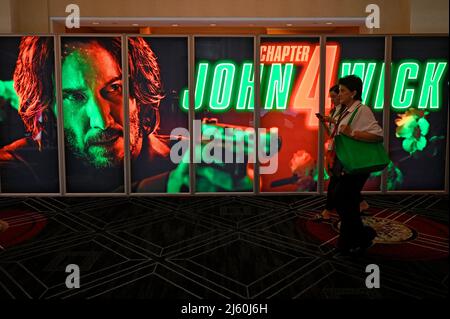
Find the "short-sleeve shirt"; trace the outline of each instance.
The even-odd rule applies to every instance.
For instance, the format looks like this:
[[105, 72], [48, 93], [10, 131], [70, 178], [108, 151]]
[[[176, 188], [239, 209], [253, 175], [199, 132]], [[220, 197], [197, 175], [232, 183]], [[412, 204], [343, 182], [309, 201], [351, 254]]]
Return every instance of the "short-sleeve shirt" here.
[[[359, 101], [355, 101], [348, 109], [348, 114], [343, 118], [339, 124], [339, 129], [343, 125], [347, 125], [351, 117], [354, 110], [358, 107], [359, 108], [350, 125], [350, 126], [353, 131], [360, 131], [370, 133], [379, 136], [383, 136], [383, 131], [381, 127], [378, 123], [372, 111], [368, 106], [364, 105]], [[339, 132], [336, 133], [339, 134]]]

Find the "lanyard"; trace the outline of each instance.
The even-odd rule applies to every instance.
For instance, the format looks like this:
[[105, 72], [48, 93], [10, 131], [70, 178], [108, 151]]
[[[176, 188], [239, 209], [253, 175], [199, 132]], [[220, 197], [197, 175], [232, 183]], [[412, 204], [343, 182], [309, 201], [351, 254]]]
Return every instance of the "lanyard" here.
[[334, 137], [337, 133], [337, 131], [341, 121], [349, 114], [348, 110], [347, 109], [344, 111], [340, 112], [339, 116], [334, 126], [333, 132], [332, 133], [330, 137], [330, 138], [334, 138]]

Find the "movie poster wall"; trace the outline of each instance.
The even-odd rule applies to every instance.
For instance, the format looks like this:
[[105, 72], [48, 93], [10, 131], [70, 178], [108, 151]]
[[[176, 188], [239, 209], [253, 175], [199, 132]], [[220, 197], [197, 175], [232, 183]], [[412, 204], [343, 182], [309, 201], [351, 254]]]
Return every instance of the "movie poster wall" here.
[[[55, 49], [55, 38], [51, 36], [0, 36], [0, 193], [61, 193], [60, 182], [68, 193], [125, 193], [128, 176], [132, 193], [164, 194], [254, 192], [256, 184], [262, 193], [316, 193], [320, 182], [326, 191], [329, 174], [319, 163], [319, 148], [325, 147], [319, 139], [319, 121], [314, 113], [323, 112], [327, 115], [333, 106], [327, 92], [341, 77], [351, 74], [361, 77], [363, 83], [362, 102], [371, 108], [378, 123], [385, 128], [385, 140], [391, 161], [382, 180], [382, 172], [373, 173], [364, 187], [364, 191], [381, 191], [384, 187], [388, 191], [445, 191], [448, 127], [448, 37], [428, 36], [393, 36], [389, 105], [385, 104], [385, 36], [327, 36], [322, 60], [319, 36], [261, 36], [259, 47], [255, 47], [255, 36], [192, 36], [194, 53], [191, 66], [188, 51], [188, 36], [64, 36]], [[325, 61], [325, 105], [319, 105], [321, 61]], [[189, 98], [188, 82], [190, 67], [194, 74], [192, 102]], [[63, 149], [58, 149], [58, 120], [64, 134]], [[255, 49], [259, 57], [259, 78], [255, 79]], [[55, 60], [60, 63], [61, 88], [57, 80]], [[128, 82], [123, 84], [123, 67], [127, 68]], [[255, 83], [259, 83], [259, 96], [255, 99]], [[255, 170], [259, 165], [259, 180], [255, 181]], [[255, 122], [255, 102], [260, 112]], [[129, 55], [123, 58], [124, 44]], [[59, 168], [65, 168], [63, 176], [59, 176]], [[130, 112], [125, 117], [125, 104]], [[57, 96], [61, 96], [61, 106], [57, 102]], [[128, 131], [129, 149], [125, 138]], [[124, 174], [129, 164], [130, 174]]]

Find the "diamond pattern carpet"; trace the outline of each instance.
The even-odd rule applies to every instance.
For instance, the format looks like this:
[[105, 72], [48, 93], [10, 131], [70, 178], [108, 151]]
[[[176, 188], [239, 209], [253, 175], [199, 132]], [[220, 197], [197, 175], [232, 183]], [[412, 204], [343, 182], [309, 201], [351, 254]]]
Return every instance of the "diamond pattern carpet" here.
[[[334, 249], [338, 232], [337, 215], [333, 216], [332, 222], [319, 224], [311, 221], [311, 217], [322, 210], [325, 204], [325, 196], [241, 196], [94, 198], [0, 198], [0, 218], [8, 222], [11, 228], [0, 234], [0, 299], [53, 299], [90, 298], [189, 299], [271, 299], [275, 300], [296, 299], [399, 299], [448, 298], [448, 197], [433, 195], [374, 195], [365, 197], [371, 207], [366, 214], [384, 224], [395, 221], [411, 230], [411, 235], [405, 241], [390, 243], [380, 242], [371, 247], [365, 256], [357, 258], [342, 256]], [[367, 289], [365, 268], [371, 263], [380, 267], [381, 285], [380, 289]], [[80, 289], [67, 289], [65, 282], [68, 275], [65, 270], [70, 263], [80, 267]]]

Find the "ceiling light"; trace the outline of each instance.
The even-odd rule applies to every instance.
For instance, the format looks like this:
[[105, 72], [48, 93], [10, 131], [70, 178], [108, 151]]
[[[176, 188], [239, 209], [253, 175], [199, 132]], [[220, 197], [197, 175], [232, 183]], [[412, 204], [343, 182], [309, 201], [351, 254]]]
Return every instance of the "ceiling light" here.
[[180, 25], [178, 24], [172, 24], [172, 27], [178, 27]]
[[213, 23], [211, 24], [209, 25], [211, 26], [215, 26], [217, 25]]
[[289, 23], [288, 23], [285, 25], [289, 27], [293, 26], [293, 24]]
[[132, 26], [139, 26], [139, 24], [135, 23], [133, 23]]
[[93, 25], [99, 25], [101, 23], [97, 22], [92, 22]]
[[326, 22], [327, 25], [332, 25], [334, 23], [332, 22]]

